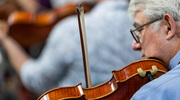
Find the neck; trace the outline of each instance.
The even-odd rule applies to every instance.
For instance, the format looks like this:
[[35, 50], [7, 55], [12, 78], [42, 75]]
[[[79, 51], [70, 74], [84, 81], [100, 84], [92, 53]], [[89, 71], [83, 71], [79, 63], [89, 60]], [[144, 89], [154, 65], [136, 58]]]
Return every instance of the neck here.
[[169, 66], [169, 64], [170, 60], [178, 53], [180, 49], [180, 44], [179, 46], [180, 42], [180, 37], [177, 36], [179, 35], [176, 35], [168, 47], [169, 48], [169, 52], [168, 53], [166, 53], [170, 55], [167, 55], [166, 62]]

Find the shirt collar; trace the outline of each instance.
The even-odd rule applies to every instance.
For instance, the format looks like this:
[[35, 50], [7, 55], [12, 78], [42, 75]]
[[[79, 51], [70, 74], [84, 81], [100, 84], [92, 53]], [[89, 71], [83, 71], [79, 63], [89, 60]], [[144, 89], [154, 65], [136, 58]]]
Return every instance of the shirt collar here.
[[172, 69], [179, 64], [180, 60], [180, 50], [171, 60], [169, 65], [169, 69]]

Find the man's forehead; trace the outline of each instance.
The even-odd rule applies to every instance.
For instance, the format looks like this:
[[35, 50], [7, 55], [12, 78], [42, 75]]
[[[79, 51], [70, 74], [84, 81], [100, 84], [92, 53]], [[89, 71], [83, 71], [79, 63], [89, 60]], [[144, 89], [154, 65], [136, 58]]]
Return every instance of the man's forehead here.
[[147, 22], [147, 19], [144, 14], [142, 10], [141, 11], [137, 11], [135, 14], [134, 19], [134, 24], [132, 24], [136, 27], [137, 27]]

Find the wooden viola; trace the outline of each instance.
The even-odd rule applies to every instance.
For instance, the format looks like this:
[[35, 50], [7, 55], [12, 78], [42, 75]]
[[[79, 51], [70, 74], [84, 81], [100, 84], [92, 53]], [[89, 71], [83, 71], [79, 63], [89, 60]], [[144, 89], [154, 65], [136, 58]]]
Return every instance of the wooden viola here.
[[38, 100], [63, 100], [61, 99], [70, 100], [91, 100], [95, 99], [100, 100], [130, 100], [130, 99], [136, 91], [142, 87], [145, 84], [149, 82], [147, 75], [148, 72], [151, 73], [154, 79], [157, 78], [167, 72], [167, 66], [162, 62], [158, 60], [152, 59], [146, 59], [142, 60], [136, 61], [132, 63], [121, 69], [112, 71], [113, 75], [111, 79], [108, 81], [97, 86], [96, 86], [89, 88], [82, 88], [81, 84], [75, 85], [77, 86], [66, 87], [62, 87], [53, 89], [49, 91], [48, 91], [39, 97]]

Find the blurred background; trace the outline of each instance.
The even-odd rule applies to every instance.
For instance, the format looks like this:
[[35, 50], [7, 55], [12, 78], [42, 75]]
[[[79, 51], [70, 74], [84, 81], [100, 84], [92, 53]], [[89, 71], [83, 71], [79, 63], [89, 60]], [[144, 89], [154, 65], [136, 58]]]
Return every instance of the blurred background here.
[[[0, 20], [2, 20], [8, 22], [9, 26], [9, 32], [8, 34], [16, 40], [25, 50], [31, 57], [36, 58], [40, 53], [48, 36], [50, 31], [57, 22], [68, 16], [76, 14], [76, 8], [74, 3], [65, 3], [62, 1], [67, 1], [65, 0], [58, 0], [62, 2], [60, 2], [56, 4], [56, 0], [50, 0], [52, 1], [46, 0], [0, 0]], [[24, 87], [18, 75], [13, 68], [9, 60], [5, 51], [1, 45], [0, 46], [0, 100], [36, 100], [39, 96], [39, 95], [29, 91]], [[85, 12], [89, 11], [93, 8], [95, 4], [93, 3], [83, 3]]]

